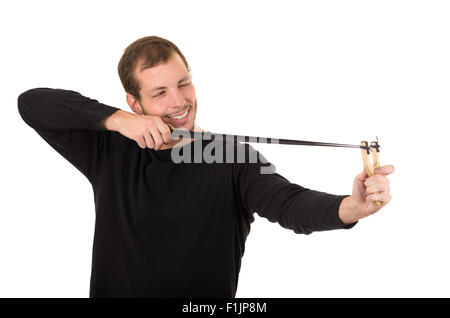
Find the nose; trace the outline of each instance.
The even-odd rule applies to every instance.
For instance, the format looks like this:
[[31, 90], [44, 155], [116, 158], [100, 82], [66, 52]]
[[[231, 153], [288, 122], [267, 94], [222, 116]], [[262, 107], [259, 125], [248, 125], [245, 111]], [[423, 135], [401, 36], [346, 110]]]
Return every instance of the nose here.
[[171, 106], [180, 107], [184, 106], [185, 103], [184, 98], [184, 97], [181, 92], [177, 89], [176, 89], [172, 91], [169, 96], [169, 102]]

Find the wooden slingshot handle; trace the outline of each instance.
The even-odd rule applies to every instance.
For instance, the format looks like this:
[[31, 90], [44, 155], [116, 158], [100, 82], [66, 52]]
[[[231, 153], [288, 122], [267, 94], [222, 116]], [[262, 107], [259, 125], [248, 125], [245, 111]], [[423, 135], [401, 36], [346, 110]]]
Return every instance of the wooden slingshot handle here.
[[[362, 150], [361, 148], [364, 167], [364, 168], [369, 177], [373, 176], [374, 174], [374, 170], [375, 168], [380, 166], [379, 157], [379, 147], [377, 142], [373, 141], [371, 142], [370, 149], [369, 148], [367, 141], [361, 141]], [[375, 201], [374, 204], [377, 205], [381, 205], [384, 204], [380, 201]], [[371, 162], [370, 157], [369, 159], [370, 152], [372, 152], [373, 164]]]

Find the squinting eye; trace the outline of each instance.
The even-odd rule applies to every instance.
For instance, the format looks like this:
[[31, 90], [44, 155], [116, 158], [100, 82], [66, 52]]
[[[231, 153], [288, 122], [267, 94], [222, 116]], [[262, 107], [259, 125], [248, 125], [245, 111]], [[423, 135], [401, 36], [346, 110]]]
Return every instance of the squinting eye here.
[[166, 91], [161, 91], [160, 93], [152, 97], [157, 97], [164, 94], [165, 92]]
[[190, 85], [190, 83], [185, 84], [178, 86], [180, 87], [184, 87]]

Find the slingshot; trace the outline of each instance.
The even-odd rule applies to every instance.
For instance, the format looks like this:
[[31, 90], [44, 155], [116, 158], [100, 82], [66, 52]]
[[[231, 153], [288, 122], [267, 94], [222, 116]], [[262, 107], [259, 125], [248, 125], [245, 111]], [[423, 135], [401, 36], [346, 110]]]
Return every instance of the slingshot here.
[[[377, 141], [372, 141], [370, 146], [369, 147], [367, 141], [361, 141], [361, 149], [363, 160], [364, 168], [369, 177], [373, 176], [374, 174], [374, 170], [375, 168], [380, 166], [379, 158], [379, 154], [377, 154], [381, 151], [379, 149], [380, 147], [378, 143], [378, 139], [377, 137]], [[373, 162], [372, 164], [371, 161], [369, 157], [371, 150], [370, 151], [371, 148], [376, 150], [372, 150], [372, 154]], [[384, 204], [380, 201], [375, 201], [374, 204], [377, 205], [381, 205]]]
[[[243, 142], [258, 143], [280, 144], [291, 145], [318, 146], [355, 148], [360, 148], [361, 150], [364, 168], [368, 176], [370, 177], [374, 175], [374, 169], [380, 166], [379, 156], [380, 146], [377, 139], [376, 141], [372, 141], [369, 146], [367, 141], [361, 141], [360, 145], [345, 144], [299, 140], [284, 139], [260, 137], [216, 133], [206, 132], [189, 131], [182, 129], [180, 135], [184, 137], [199, 138], [207, 139], [224, 138], [221, 140], [239, 141]], [[382, 201], [375, 201], [374, 205], [382, 205]], [[372, 152], [372, 163], [369, 156]], [[172, 134], [174, 130], [171, 127]]]

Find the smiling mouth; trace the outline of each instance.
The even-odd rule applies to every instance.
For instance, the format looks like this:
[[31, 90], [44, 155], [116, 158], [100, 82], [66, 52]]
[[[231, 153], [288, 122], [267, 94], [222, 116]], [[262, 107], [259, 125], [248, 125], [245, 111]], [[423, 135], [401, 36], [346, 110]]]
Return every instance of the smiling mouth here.
[[189, 111], [191, 107], [190, 105], [184, 112], [178, 115], [174, 116], [172, 116], [166, 115], [166, 117], [173, 119], [179, 120], [185, 118], [188, 114]]

